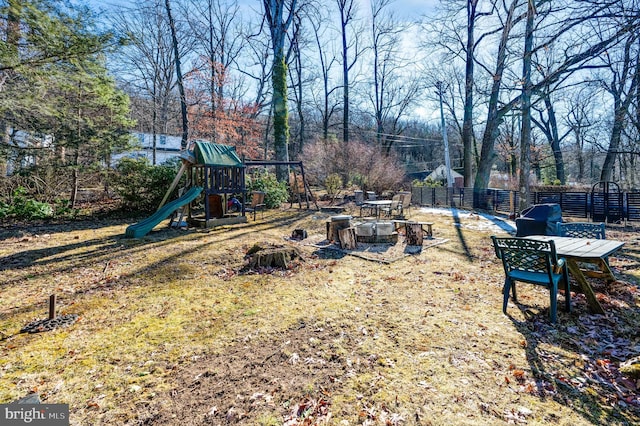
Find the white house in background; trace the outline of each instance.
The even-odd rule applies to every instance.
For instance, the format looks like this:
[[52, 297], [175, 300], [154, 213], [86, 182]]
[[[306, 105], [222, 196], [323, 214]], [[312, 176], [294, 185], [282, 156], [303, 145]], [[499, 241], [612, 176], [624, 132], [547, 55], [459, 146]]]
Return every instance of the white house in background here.
[[[114, 166], [123, 158], [147, 158], [150, 164], [153, 162], [153, 135], [148, 133], [132, 132], [132, 135], [137, 139], [138, 145], [134, 150], [113, 155], [111, 165]], [[172, 158], [177, 157], [181, 150], [181, 137], [158, 134], [156, 136], [156, 164], [161, 164]]]
[[32, 166], [36, 163], [36, 156], [23, 148], [33, 148], [35, 153], [35, 149], [49, 148], [53, 148], [53, 137], [50, 135], [40, 135], [22, 131], [16, 131], [9, 129], [10, 144], [22, 149], [13, 149], [9, 146], [7, 157], [5, 175], [10, 176], [24, 168]]
[[[110, 166], [114, 167], [122, 158], [147, 158], [151, 164], [153, 161], [153, 135], [151, 134], [136, 132], [131, 133], [138, 141], [137, 147], [134, 150], [113, 155]], [[21, 131], [11, 132], [11, 144], [20, 148], [54, 148], [54, 138], [50, 135], [39, 135]], [[162, 164], [168, 160], [178, 156], [181, 150], [181, 137], [177, 136], [161, 135], [156, 135], [156, 164]], [[6, 176], [10, 176], [22, 169], [31, 166], [35, 164], [36, 159], [35, 155], [30, 154], [28, 150], [23, 149], [19, 150], [9, 148], [5, 172]], [[4, 170], [0, 170], [1, 175]]]
[[[425, 178], [425, 180], [429, 179], [433, 181], [439, 181], [443, 182], [444, 186], [447, 187], [447, 169], [445, 165], [440, 165], [430, 174]], [[464, 187], [464, 176], [452, 169], [451, 170], [451, 175], [453, 187], [458, 188]]]

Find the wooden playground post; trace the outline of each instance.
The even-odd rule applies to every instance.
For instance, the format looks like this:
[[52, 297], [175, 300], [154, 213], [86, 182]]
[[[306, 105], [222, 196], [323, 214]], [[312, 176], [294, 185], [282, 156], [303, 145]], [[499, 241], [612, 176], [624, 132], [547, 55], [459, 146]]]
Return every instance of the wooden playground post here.
[[54, 294], [49, 296], [49, 319], [52, 320], [56, 318], [56, 295]]

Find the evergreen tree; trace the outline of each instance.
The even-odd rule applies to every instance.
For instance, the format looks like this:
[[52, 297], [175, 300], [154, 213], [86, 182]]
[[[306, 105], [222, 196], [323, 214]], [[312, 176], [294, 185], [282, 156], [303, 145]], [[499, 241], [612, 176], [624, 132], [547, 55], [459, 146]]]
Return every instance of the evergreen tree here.
[[[111, 33], [96, 32], [92, 14], [88, 8], [70, 10], [59, 2], [48, 0], [0, 0], [0, 27], [6, 33], [0, 39], [0, 131], [4, 136], [0, 143], [5, 155], [1, 157], [0, 162], [6, 161], [6, 155], [10, 150], [14, 152], [28, 151], [35, 160], [35, 166], [71, 166], [70, 201], [74, 203], [81, 166], [108, 160], [113, 150], [124, 146], [128, 138], [123, 130], [132, 124], [128, 120], [128, 98], [116, 88], [114, 81], [108, 77], [102, 54], [115, 44]], [[17, 130], [29, 136], [14, 141]], [[41, 141], [47, 139], [47, 144], [31, 144], [31, 138]], [[64, 168], [57, 175], [64, 175]]]

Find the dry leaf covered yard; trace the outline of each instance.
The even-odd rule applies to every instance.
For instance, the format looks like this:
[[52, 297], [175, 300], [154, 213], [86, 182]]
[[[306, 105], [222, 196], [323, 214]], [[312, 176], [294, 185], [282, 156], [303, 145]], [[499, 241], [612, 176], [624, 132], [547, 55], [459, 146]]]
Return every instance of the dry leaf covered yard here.
[[[217, 229], [180, 231], [160, 227], [143, 239], [124, 239], [125, 222], [81, 222], [68, 225], [0, 228], [0, 403], [7, 403], [36, 391], [43, 402], [70, 404], [72, 425], [359, 425], [491, 425], [514, 424], [543, 425], [639, 424], [640, 395], [636, 381], [619, 373], [619, 363], [640, 354], [638, 271], [640, 238], [637, 233], [620, 228], [608, 231], [608, 238], [626, 240], [625, 248], [609, 262], [620, 281], [596, 286], [607, 315], [590, 315], [583, 295], [573, 295], [573, 313], [559, 309], [557, 326], [548, 322], [548, 291], [520, 284], [520, 305], [510, 303], [507, 317], [501, 312], [503, 270], [488, 236], [505, 233], [477, 215], [439, 214], [412, 208], [411, 219], [434, 222], [434, 235], [441, 244], [429, 245], [428, 239], [419, 253], [402, 250], [402, 244], [375, 254], [388, 264], [320, 245], [328, 214], [295, 209], [266, 212], [264, 219]], [[284, 269], [248, 269], [245, 255], [255, 243], [295, 246], [302, 255]], [[47, 316], [49, 295], [57, 294], [59, 315], [79, 315], [71, 325], [37, 333], [20, 333], [24, 325]], [[293, 229], [306, 229], [307, 240], [289, 241]]]

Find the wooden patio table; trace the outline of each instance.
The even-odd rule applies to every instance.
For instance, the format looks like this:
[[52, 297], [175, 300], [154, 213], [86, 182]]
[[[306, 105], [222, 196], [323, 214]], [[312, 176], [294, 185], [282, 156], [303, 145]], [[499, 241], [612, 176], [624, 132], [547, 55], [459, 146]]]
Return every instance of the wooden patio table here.
[[[586, 276], [599, 278], [604, 278], [608, 282], [615, 281], [616, 279], [606, 260], [606, 258], [618, 251], [624, 244], [624, 242], [612, 240], [535, 235], [526, 237], [527, 238], [545, 241], [554, 241], [557, 255], [566, 259], [567, 265], [570, 273], [580, 285], [582, 291], [585, 295], [590, 308], [593, 313], [604, 314], [604, 310], [596, 298], [593, 288], [588, 281]], [[586, 263], [596, 265], [598, 270], [584, 270], [580, 268], [579, 263]]]

